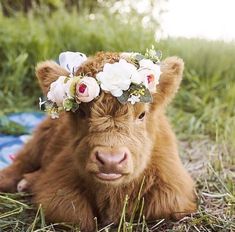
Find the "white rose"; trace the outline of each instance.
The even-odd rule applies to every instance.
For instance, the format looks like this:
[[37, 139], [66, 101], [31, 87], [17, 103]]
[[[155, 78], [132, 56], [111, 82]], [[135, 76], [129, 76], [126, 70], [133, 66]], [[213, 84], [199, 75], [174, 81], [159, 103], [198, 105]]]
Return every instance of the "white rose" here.
[[139, 63], [140, 67], [138, 70], [138, 71], [142, 78], [142, 80], [146, 88], [147, 88], [151, 91], [149, 92], [155, 92], [156, 90], [156, 85], [159, 84], [160, 75], [161, 75], [160, 65], [156, 64], [154, 64], [151, 60], [147, 59], [143, 59], [142, 61], [141, 59]]
[[72, 52], [66, 51], [68, 52], [64, 52], [59, 55], [59, 60], [60, 66], [67, 70], [71, 74], [72, 74], [77, 71], [77, 70], [81, 65], [81, 64], [87, 60], [87, 58], [85, 54], [78, 52]]
[[122, 95], [125, 90], [129, 89], [131, 82], [138, 84], [141, 83], [141, 77], [137, 71], [136, 67], [132, 64], [128, 63], [125, 59], [120, 59], [119, 62], [113, 63], [115, 64], [110, 64], [108, 63], [104, 65], [103, 71], [98, 73], [96, 76], [97, 80], [101, 81], [101, 89], [107, 91], [111, 92], [112, 96], [118, 97]]
[[49, 100], [56, 103], [58, 107], [59, 106], [62, 106], [63, 101], [67, 96], [67, 94], [65, 90], [65, 80], [69, 77], [61, 76], [59, 78], [50, 85], [50, 89], [47, 95], [48, 100]]
[[76, 96], [79, 101], [84, 102], [89, 102], [91, 101], [99, 95], [100, 89], [100, 88], [95, 78], [86, 76], [80, 80], [82, 81], [80, 82], [76, 85]]

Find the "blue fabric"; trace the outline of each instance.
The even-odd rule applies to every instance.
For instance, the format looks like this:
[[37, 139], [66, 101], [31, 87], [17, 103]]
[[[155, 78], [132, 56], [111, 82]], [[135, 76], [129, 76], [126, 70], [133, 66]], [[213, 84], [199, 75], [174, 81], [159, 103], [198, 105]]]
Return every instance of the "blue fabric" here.
[[33, 112], [35, 113], [20, 113], [12, 114], [8, 115], [9, 120], [13, 121], [23, 126], [29, 134], [17, 136], [11, 135], [0, 134], [0, 169], [1, 169], [8, 166], [13, 160], [15, 155], [22, 147], [28, 140], [30, 137], [30, 135], [35, 127], [45, 118], [45, 114], [37, 112]]

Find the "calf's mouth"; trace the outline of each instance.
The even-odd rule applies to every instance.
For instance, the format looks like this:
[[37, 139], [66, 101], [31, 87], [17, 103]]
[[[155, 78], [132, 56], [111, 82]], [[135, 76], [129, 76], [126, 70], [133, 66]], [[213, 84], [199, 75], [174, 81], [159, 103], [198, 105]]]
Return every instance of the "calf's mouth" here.
[[124, 174], [118, 173], [107, 173], [99, 172], [101, 173], [97, 173], [95, 174], [97, 178], [105, 181], [114, 181], [121, 178], [123, 175]]
[[128, 148], [124, 147], [107, 147], [109, 146], [103, 147], [99, 146], [94, 149], [91, 153], [90, 158], [88, 162], [87, 168], [93, 175], [98, 181], [107, 182], [117, 181], [117, 180], [121, 179], [124, 175], [128, 175], [130, 172], [130, 163], [132, 162], [131, 155], [131, 154]]

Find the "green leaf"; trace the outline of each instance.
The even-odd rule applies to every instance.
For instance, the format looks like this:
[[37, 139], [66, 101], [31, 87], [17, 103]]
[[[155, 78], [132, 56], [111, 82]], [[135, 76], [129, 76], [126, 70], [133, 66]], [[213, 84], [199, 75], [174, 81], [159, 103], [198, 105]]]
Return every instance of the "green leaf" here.
[[75, 76], [74, 75], [73, 80], [70, 87], [69, 92], [70, 90], [70, 95], [73, 97], [75, 97], [76, 93], [76, 88], [77, 82], [78, 84], [81, 79], [81, 77]]
[[136, 56], [134, 57], [138, 62], [146, 57], [141, 54], [136, 54]]
[[158, 57], [159, 61], [161, 60], [162, 56], [162, 52], [158, 50], [157, 52], [156, 50], [156, 56]]
[[79, 105], [76, 101], [75, 103], [74, 101], [73, 106], [71, 110], [72, 112], [76, 112], [79, 108]]
[[64, 84], [66, 84], [70, 78], [68, 77], [66, 77], [64, 81]]
[[123, 104], [125, 104], [128, 100], [131, 95], [140, 96], [140, 102], [147, 103], [151, 102], [153, 101], [152, 96], [149, 90], [142, 84], [139, 85], [135, 84], [132, 83], [130, 87], [127, 91], [123, 91], [123, 94], [119, 97], [117, 97], [118, 101]]
[[129, 95], [129, 90], [125, 91], [123, 91], [123, 94], [119, 97], [117, 97], [118, 101], [123, 104], [127, 103], [127, 101], [129, 97], [130, 93]]
[[63, 101], [63, 106], [66, 111], [69, 111], [73, 109], [74, 103], [74, 99], [70, 98], [68, 98]]
[[146, 87], [145, 90], [145, 94], [140, 96], [140, 102], [147, 103], [149, 103], [153, 101], [153, 100], [152, 96], [150, 92]]
[[160, 51], [156, 51], [153, 45], [152, 48], [148, 49], [146, 49], [145, 57], [148, 59], [152, 60], [155, 64], [156, 63], [160, 62], [160, 61], [162, 57], [162, 52]]
[[43, 106], [45, 106], [41, 108], [42, 110], [47, 111], [51, 109], [56, 106], [56, 103], [53, 102], [49, 100], [47, 100]]

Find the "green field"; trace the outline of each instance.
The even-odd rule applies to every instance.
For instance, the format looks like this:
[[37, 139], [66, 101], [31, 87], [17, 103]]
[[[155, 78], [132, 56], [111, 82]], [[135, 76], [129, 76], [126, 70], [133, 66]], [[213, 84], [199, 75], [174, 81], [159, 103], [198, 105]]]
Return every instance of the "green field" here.
[[[1, 122], [7, 112], [38, 111], [38, 99], [41, 95], [34, 73], [34, 68], [37, 62], [47, 59], [57, 59], [59, 53], [66, 50], [79, 51], [91, 55], [98, 51], [133, 51], [144, 52], [146, 48], [154, 44], [156, 48], [163, 52], [163, 58], [173, 55], [181, 56], [185, 62], [185, 69], [183, 82], [177, 97], [169, 108], [168, 113], [178, 137], [181, 156], [185, 165], [195, 178], [197, 185], [197, 191], [199, 206], [198, 212], [179, 222], [167, 222], [163, 220], [147, 223], [153, 231], [235, 231], [235, 156], [234, 152], [235, 126], [235, 43], [227, 43], [220, 41], [209, 41], [197, 39], [171, 38], [158, 42], [154, 40], [157, 25], [151, 24], [146, 27], [142, 27], [138, 16], [129, 17], [126, 21], [121, 19], [120, 15], [111, 16], [107, 13], [96, 14], [95, 18], [73, 12], [69, 13], [63, 10], [58, 10], [53, 13], [32, 12], [25, 16], [21, 14], [11, 17], [0, 16], [0, 129], [6, 133], [17, 133], [17, 126], [14, 131], [10, 126]], [[43, 212], [34, 208], [29, 202], [27, 197], [16, 194], [0, 194], [0, 227], [4, 231], [50, 231], [59, 231], [52, 225], [47, 225], [44, 220]], [[136, 226], [131, 227], [130, 223], [121, 221], [120, 231], [137, 231]], [[139, 227], [139, 231], [148, 231], [145, 221]], [[75, 227], [71, 227], [70, 231], [80, 231]]]

